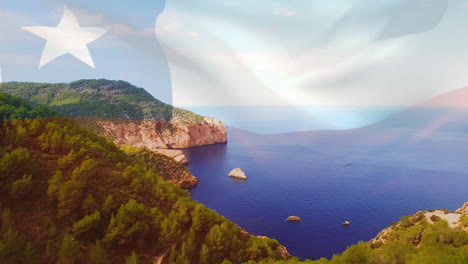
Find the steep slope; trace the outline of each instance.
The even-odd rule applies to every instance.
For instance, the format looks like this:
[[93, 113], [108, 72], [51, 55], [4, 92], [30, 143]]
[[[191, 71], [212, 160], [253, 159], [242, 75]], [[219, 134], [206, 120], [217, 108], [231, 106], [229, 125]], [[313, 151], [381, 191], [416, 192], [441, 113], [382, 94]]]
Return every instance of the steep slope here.
[[[198, 180], [194, 177], [186, 167], [182, 165], [183, 161], [172, 153], [163, 154], [142, 148], [133, 148], [129, 146], [122, 146], [122, 150], [133, 159], [134, 162], [153, 170], [165, 180], [172, 184], [176, 184], [183, 188], [187, 188], [197, 184]], [[44, 106], [39, 106], [34, 108], [20, 99], [5, 93], [0, 93], [0, 116], [1, 120], [16, 120], [40, 118], [56, 117], [59, 115], [56, 111]], [[178, 151], [176, 150], [159, 150], [162, 151]], [[140, 162], [142, 158], [146, 162]]]
[[240, 263], [252, 260], [258, 261], [268, 258], [280, 259], [289, 257], [276, 240], [260, 239], [247, 233], [230, 221], [192, 200], [188, 192], [163, 180], [158, 174], [161, 166], [172, 166], [163, 160], [155, 160], [150, 152], [128, 148], [123, 151], [107, 140], [81, 128], [67, 118], [43, 118], [0, 122], [0, 187], [2, 191], [0, 197], [1, 210], [0, 225], [0, 263], [123, 263], [126, 258], [133, 263], [151, 263], [159, 259], [163, 252], [171, 252], [164, 261], [182, 263]]
[[165, 104], [154, 98], [143, 89], [134, 86], [124, 81], [112, 81], [102, 79], [98, 80], [82, 80], [69, 83], [50, 84], [42, 83], [31, 83], [11, 82], [2, 84], [2, 91], [20, 98], [34, 105], [39, 104], [48, 106], [54, 109], [62, 116], [79, 118], [74, 119], [77, 123], [96, 133], [113, 139], [116, 144], [120, 145], [125, 144], [138, 147], [146, 147], [152, 150], [176, 148], [186, 148], [226, 142], [226, 131], [223, 123], [208, 117], [204, 117], [188, 111]]

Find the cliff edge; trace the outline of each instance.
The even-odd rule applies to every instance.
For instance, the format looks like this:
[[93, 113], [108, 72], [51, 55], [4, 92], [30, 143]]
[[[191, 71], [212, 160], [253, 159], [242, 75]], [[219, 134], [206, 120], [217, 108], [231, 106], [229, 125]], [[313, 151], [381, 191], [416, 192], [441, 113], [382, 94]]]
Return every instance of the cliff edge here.
[[83, 127], [113, 140], [116, 145], [128, 145], [136, 147], [145, 147], [156, 152], [159, 149], [181, 149], [209, 145], [227, 142], [227, 135], [225, 126], [219, 121], [208, 117], [204, 117], [204, 121], [199, 123], [168, 122], [164, 121], [146, 121], [102, 118], [86, 117], [76, 117], [71, 119], [79, 125]]

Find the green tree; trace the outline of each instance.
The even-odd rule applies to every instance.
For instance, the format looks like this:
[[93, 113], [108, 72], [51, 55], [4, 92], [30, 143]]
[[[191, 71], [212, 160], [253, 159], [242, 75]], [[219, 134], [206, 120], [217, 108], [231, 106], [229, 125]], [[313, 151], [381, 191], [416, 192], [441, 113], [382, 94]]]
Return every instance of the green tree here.
[[106, 233], [103, 240], [107, 244], [116, 243], [122, 245], [129, 243], [133, 243], [140, 239], [143, 239], [154, 226], [155, 221], [161, 214], [157, 208], [148, 209], [142, 204], [136, 202], [135, 200], [131, 199], [128, 203], [121, 205], [116, 215], [112, 216]]
[[164, 248], [177, 238], [181, 233], [181, 230], [179, 224], [175, 221], [173, 221], [168, 218], [166, 218], [161, 224], [159, 238], [158, 242], [159, 246]]
[[94, 212], [99, 209], [98, 203], [96, 201], [93, 196], [91, 194], [87, 196], [87, 197], [83, 202], [82, 208], [84, 212], [84, 213], [89, 214], [93, 212]]
[[101, 210], [102, 211], [102, 215], [107, 218], [111, 216], [112, 212], [116, 209], [116, 203], [115, 203], [112, 195], [108, 195], [105, 200]]
[[28, 175], [24, 175], [22, 179], [19, 179], [13, 182], [10, 189], [10, 196], [15, 199], [23, 198], [27, 195], [32, 191], [33, 187], [32, 175], [30, 174]]
[[69, 180], [62, 185], [59, 190], [58, 198], [59, 202], [58, 206], [59, 212], [59, 217], [68, 216], [79, 208], [81, 204], [82, 194], [82, 189], [84, 186], [80, 183], [74, 182], [76, 181]]
[[12, 226], [14, 222], [11, 211], [9, 208], [6, 208], [2, 210], [1, 219], [1, 233], [4, 234], [9, 231], [9, 230]]
[[210, 251], [208, 247], [204, 244], [203, 244], [200, 251], [200, 259], [199, 263], [212, 263], [211, 260]]
[[361, 241], [357, 245], [353, 245], [348, 248], [343, 254], [342, 256], [345, 263], [354, 264], [364, 264], [369, 263], [369, 260], [367, 244]]
[[104, 249], [101, 241], [97, 239], [96, 244], [96, 245], [90, 249], [88, 259], [88, 263], [91, 264], [104, 264], [108, 263], [108, 257]]
[[4, 236], [4, 239], [0, 243], [0, 263], [11, 264], [15, 264], [21, 261], [23, 257], [23, 253], [26, 242], [20, 238], [18, 232], [11, 227], [10, 227]]
[[57, 199], [59, 192], [60, 189], [63, 183], [63, 179], [62, 172], [61, 170], [57, 170], [53, 176], [49, 179], [48, 184], [48, 188], [47, 193], [50, 199]]
[[139, 258], [135, 251], [132, 251], [131, 255], [126, 258], [125, 263], [126, 264], [138, 264], [140, 263]]
[[0, 177], [3, 178], [8, 175], [12, 176], [14, 175], [18, 175], [19, 173], [24, 174], [25, 171], [28, 170], [28, 164], [31, 163], [30, 158], [31, 160], [31, 155], [29, 150], [23, 147], [19, 147], [8, 153], [4, 154], [0, 159]]
[[75, 236], [78, 236], [93, 230], [98, 226], [101, 220], [101, 215], [99, 211], [96, 211], [95, 213], [85, 216], [85, 217], [74, 224], [72, 229]]
[[79, 247], [78, 249], [79, 244], [78, 242], [72, 239], [71, 235], [66, 234], [62, 241], [60, 250], [58, 254], [58, 259], [57, 264], [72, 264], [77, 263], [77, 261], [79, 257]]

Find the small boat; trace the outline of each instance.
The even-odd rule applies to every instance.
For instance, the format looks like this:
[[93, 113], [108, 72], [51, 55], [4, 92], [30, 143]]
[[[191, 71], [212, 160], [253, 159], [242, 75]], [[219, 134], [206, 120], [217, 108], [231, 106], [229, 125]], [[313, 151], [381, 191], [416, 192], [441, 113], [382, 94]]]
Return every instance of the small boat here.
[[341, 224], [343, 225], [350, 225], [350, 222], [346, 221], [343, 223]]

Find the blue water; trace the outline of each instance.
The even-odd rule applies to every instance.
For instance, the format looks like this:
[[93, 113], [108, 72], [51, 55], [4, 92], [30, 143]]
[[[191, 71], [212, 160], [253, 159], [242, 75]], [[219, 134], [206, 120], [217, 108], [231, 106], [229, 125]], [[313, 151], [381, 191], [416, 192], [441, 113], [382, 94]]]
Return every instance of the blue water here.
[[183, 107], [189, 110], [202, 115], [211, 117], [223, 121], [225, 125], [239, 128], [253, 133], [266, 134], [284, 133], [301, 131], [335, 129], [350, 129], [357, 128], [373, 124], [403, 110], [404, 107], [357, 106], [329, 106], [312, 105], [308, 106], [231, 106], [197, 107]]
[[[199, 180], [199, 184], [190, 190], [193, 198], [220, 213], [255, 235], [264, 235], [276, 239], [287, 248], [291, 254], [303, 258], [315, 259], [323, 257], [330, 258], [333, 254], [342, 252], [349, 245], [375, 237], [381, 230], [402, 217], [420, 210], [439, 208], [454, 210], [467, 201], [468, 174], [463, 173], [468, 151], [466, 141], [449, 141], [446, 136], [427, 139], [419, 144], [407, 143], [403, 138], [411, 142], [409, 134], [390, 132], [398, 136], [382, 145], [377, 146], [371, 135], [383, 135], [378, 131], [362, 131], [338, 133], [306, 134], [290, 134], [267, 136], [250, 134], [234, 129], [228, 129], [228, 144], [194, 148], [185, 151], [190, 162], [188, 168]], [[241, 167], [249, 177], [247, 181], [226, 177], [230, 170]], [[286, 217], [296, 215], [302, 218], [301, 222], [285, 222]], [[345, 220], [351, 222], [350, 226], [340, 225]], [[450, 170], [445, 168], [454, 168], [460, 163], [459, 170]], [[451, 144], [459, 147], [454, 154]]]

